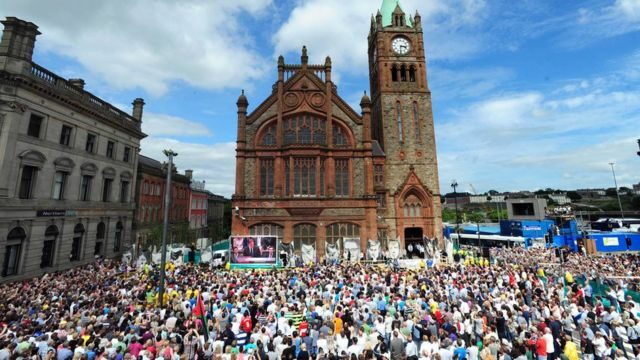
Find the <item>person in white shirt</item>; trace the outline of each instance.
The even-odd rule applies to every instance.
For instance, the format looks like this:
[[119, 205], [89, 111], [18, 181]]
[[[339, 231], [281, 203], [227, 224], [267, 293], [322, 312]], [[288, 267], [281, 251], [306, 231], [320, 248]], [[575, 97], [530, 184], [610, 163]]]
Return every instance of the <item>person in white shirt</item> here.
[[414, 360], [418, 359], [418, 351], [417, 344], [412, 340], [407, 343], [405, 347], [405, 351], [406, 359], [409, 360]]
[[359, 344], [359, 341], [357, 337], [352, 338], [353, 344], [347, 348], [347, 352], [351, 357], [351, 355], [355, 355], [357, 358], [362, 352], [362, 348]]

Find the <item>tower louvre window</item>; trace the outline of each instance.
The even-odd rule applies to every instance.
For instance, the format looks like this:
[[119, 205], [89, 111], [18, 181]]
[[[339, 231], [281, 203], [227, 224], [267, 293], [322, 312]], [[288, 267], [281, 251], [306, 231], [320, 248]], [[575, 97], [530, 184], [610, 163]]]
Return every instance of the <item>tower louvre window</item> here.
[[415, 138], [416, 142], [419, 142], [421, 137], [420, 126], [420, 124], [418, 114], [418, 107], [416, 102], [414, 102], [413, 105], [413, 112], [414, 128]]
[[402, 65], [400, 69], [400, 77], [402, 82], [406, 82], [407, 80], [407, 75], [406, 66], [404, 65]]
[[402, 115], [402, 111], [400, 102], [396, 103], [397, 118], [398, 134], [398, 138], [401, 143], [403, 142], [403, 130]]
[[411, 82], [415, 82], [416, 80], [416, 75], [415, 66], [411, 65], [409, 69], [409, 81]]
[[391, 77], [393, 82], [397, 82], [398, 80], [398, 69], [397, 65], [394, 64], [391, 69]]

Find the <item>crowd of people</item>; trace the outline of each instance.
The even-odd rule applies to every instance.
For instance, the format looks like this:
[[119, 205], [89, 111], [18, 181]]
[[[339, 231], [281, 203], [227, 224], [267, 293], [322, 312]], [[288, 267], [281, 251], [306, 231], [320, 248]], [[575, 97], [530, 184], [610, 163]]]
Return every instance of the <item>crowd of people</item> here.
[[[28, 359], [65, 360], [151, 360], [161, 358], [167, 360], [313, 360], [318, 359], [365, 360], [472, 360], [639, 359], [640, 319], [638, 305], [624, 290], [636, 288], [640, 259], [636, 254], [601, 257], [569, 254], [562, 267], [550, 249], [502, 249], [492, 251], [492, 262], [468, 261], [417, 269], [395, 269], [375, 264], [335, 264], [273, 270], [229, 271], [188, 264], [168, 267], [167, 286], [162, 307], [158, 296], [159, 268], [152, 266], [137, 268], [121, 262], [102, 260], [86, 266], [25, 281], [0, 285], [0, 360]], [[593, 286], [608, 285], [609, 291], [600, 295]]]

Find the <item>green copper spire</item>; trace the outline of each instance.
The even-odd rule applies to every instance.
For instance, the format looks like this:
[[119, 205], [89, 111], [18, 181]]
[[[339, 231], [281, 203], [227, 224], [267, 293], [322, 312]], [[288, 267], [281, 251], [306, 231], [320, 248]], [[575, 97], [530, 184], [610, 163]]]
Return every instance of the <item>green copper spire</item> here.
[[[398, 5], [401, 7], [399, 0], [383, 0], [380, 10], [382, 17], [382, 23], [383, 27], [392, 25], [392, 14]], [[411, 17], [406, 15], [405, 12], [406, 24], [411, 27], [413, 26]]]

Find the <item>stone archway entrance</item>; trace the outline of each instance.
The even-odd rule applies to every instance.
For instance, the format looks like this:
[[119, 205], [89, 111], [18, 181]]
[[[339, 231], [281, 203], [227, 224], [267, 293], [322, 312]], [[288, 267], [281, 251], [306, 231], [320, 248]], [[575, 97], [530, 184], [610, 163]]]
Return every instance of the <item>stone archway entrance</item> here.
[[425, 252], [423, 241], [423, 229], [420, 227], [412, 227], [408, 228], [405, 228], [404, 233], [405, 248], [406, 252], [408, 258], [424, 258], [424, 250]]

